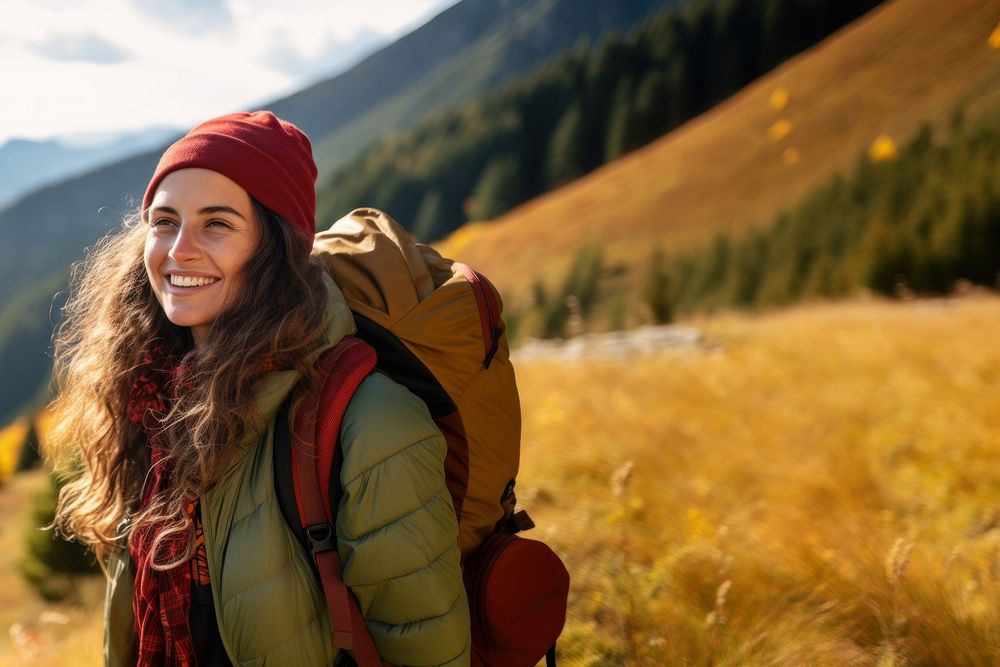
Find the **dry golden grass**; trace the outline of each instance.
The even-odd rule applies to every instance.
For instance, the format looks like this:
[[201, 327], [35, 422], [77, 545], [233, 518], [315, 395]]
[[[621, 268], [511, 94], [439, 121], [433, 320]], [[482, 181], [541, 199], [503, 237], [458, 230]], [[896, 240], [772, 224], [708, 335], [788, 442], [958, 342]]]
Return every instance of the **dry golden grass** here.
[[549, 284], [562, 280], [577, 250], [588, 242], [600, 242], [609, 261], [634, 269], [644, 265], [655, 245], [672, 254], [702, 243], [720, 230], [741, 230], [754, 223], [769, 223], [779, 211], [790, 207], [836, 172], [848, 170], [880, 135], [904, 143], [924, 121], [946, 126], [956, 105], [973, 113], [1000, 98], [1000, 53], [990, 46], [1000, 13], [996, 0], [898, 0], [889, 2], [662, 139], [563, 188], [526, 204], [495, 221], [466, 226], [437, 245], [445, 255], [462, 259], [489, 277], [508, 299], [520, 299], [537, 277]]
[[544, 536], [565, 558], [573, 578], [570, 618], [560, 648], [566, 665], [984, 665], [1000, 663], [1000, 392], [999, 299], [986, 297], [955, 301], [815, 305], [755, 318], [729, 314], [697, 322], [719, 349], [693, 354], [664, 353], [627, 361], [591, 359], [574, 364], [526, 360], [517, 367], [525, 412], [521, 494]]
[[23, 536], [26, 529], [33, 496], [46, 486], [45, 472], [37, 470], [11, 477], [0, 490], [0, 516], [4, 517], [0, 530], [0, 600], [0, 667], [54, 667], [58, 666], [95, 667], [101, 664], [101, 634], [102, 616], [99, 606], [103, 583], [96, 578], [83, 582], [80, 588], [83, 605], [48, 604], [38, 598], [18, 573], [16, 564], [22, 553]]
[[[669, 352], [628, 360], [589, 358], [575, 363], [535, 360], [517, 362], [524, 408], [523, 453], [519, 495], [539, 525], [534, 532], [563, 554], [573, 578], [570, 617], [560, 645], [560, 665], [984, 665], [1000, 663], [1000, 395], [999, 298], [970, 297], [956, 300], [900, 303], [872, 302], [806, 306], [760, 316], [722, 315], [693, 322], [714, 345], [703, 352]], [[69, 612], [66, 626], [39, 626], [40, 613], [51, 608], [34, 601], [7, 561], [0, 561], [0, 665], [98, 665], [100, 650], [100, 615], [96, 605]], [[19, 476], [0, 491], [0, 553], [15, 555], [28, 497], [43, 479]], [[7, 632], [15, 621], [23, 624], [41, 640], [15, 649]]]
[[[21, 558], [25, 531], [36, 527], [28, 527], [33, 499], [46, 485], [45, 472], [38, 470], [11, 476], [28, 429], [28, 417], [22, 417], [0, 431], [0, 516], [4, 517], [0, 531], [0, 592], [0, 666], [68, 667], [96, 667], [101, 664], [102, 616], [99, 605], [103, 592], [103, 580], [98, 577], [83, 580], [79, 586], [80, 602], [73, 604], [50, 604], [39, 599], [17, 571], [17, 562]], [[51, 412], [43, 410], [33, 417], [37, 435], [42, 441], [43, 448], [53, 424]]]

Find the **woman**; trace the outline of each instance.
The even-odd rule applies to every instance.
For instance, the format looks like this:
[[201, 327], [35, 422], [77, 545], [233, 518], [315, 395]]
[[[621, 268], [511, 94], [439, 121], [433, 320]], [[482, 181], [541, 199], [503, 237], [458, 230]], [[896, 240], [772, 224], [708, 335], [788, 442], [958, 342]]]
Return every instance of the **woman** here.
[[[324, 598], [308, 558], [284, 520], [274, 492], [272, 455], [276, 416], [283, 401], [315, 383], [314, 361], [354, 329], [353, 319], [336, 285], [310, 257], [314, 224], [316, 171], [307, 137], [294, 126], [267, 112], [227, 115], [201, 124], [165, 151], [145, 192], [141, 212], [118, 234], [103, 240], [80, 269], [56, 342], [60, 441], [75, 444], [81, 472], [62, 492], [56, 517], [60, 531], [93, 547], [108, 575], [104, 656], [108, 665], [329, 665], [335, 661]], [[354, 591], [381, 657], [397, 665], [469, 664], [469, 620], [456, 540], [457, 524], [442, 470], [446, 444], [421, 401], [382, 374], [366, 377], [350, 404], [341, 429], [343, 461], [337, 535], [344, 580]]]

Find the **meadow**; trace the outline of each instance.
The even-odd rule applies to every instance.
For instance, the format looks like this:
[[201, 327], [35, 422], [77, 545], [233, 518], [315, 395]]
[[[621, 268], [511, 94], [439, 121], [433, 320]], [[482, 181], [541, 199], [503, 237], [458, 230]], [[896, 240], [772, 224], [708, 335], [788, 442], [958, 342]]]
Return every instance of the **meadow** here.
[[866, 302], [806, 306], [755, 318], [728, 314], [694, 322], [709, 341], [704, 352], [669, 353], [623, 360], [592, 358], [573, 365], [536, 361], [518, 366], [525, 413], [522, 494], [544, 537], [559, 547], [573, 576], [571, 611], [560, 652], [568, 665], [983, 665], [1000, 663], [1000, 441], [995, 425], [1000, 412], [1000, 347], [995, 344], [1000, 302], [992, 297], [918, 302]]
[[[523, 453], [518, 496], [538, 524], [533, 533], [553, 545], [566, 562], [573, 579], [568, 622], [559, 646], [561, 665], [987, 665], [1000, 663], [1000, 442], [995, 425], [1000, 413], [1000, 350], [994, 335], [1000, 324], [1000, 297], [976, 293], [962, 298], [893, 302], [871, 299], [801, 306], [763, 315], [721, 314], [685, 322], [703, 332], [703, 346], [631, 357], [587, 355], [576, 361], [532, 357], [516, 361], [524, 410]], [[96, 591], [85, 592], [86, 606], [53, 608], [35, 601], [8, 561], [16, 553], [28, 495], [45, 481], [37, 474], [12, 478], [0, 491], [0, 547], [9, 557], [0, 563], [1, 620], [0, 665], [100, 665], [100, 622]]]

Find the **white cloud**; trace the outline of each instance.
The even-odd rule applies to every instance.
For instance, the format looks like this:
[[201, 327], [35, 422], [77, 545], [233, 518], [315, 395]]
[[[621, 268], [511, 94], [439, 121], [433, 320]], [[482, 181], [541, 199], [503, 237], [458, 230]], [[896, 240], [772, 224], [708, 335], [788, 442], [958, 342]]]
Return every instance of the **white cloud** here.
[[[0, 25], [0, 90], [5, 91], [0, 143], [13, 136], [40, 138], [84, 132], [126, 130], [161, 124], [184, 128], [209, 117], [258, 104], [344, 68], [377, 44], [388, 41], [453, 4], [456, 0], [368, 0], [364, 2], [336, 0], [221, 0], [203, 5], [208, 9], [185, 13], [183, 20], [170, 12], [195, 0], [153, 4], [152, 0], [79, 0], [72, 2], [9, 0], [5, 4], [5, 19]], [[67, 44], [66, 36], [80, 37], [77, 44]]]
[[226, 28], [233, 24], [233, 16], [224, 0], [132, 0], [132, 6], [156, 20], [163, 28], [183, 32], [205, 33]]
[[131, 58], [128, 54], [103, 37], [94, 33], [52, 33], [43, 40], [34, 44], [32, 48], [35, 53], [44, 58], [57, 61], [78, 62], [89, 62], [99, 64], [111, 64], [125, 61]]
[[381, 35], [365, 28], [347, 40], [342, 40], [331, 33], [319, 43], [318, 50], [301, 48], [298, 39], [284, 30], [276, 30], [270, 36], [268, 49], [261, 55], [259, 62], [264, 66], [299, 77], [312, 78], [329, 74], [346, 63], [355, 61], [385, 40]]

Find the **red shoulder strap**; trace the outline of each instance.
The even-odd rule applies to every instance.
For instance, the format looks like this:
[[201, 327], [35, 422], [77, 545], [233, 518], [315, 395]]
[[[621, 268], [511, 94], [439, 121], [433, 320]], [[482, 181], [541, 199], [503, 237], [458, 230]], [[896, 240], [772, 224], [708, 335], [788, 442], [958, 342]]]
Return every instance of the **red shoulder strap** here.
[[375, 368], [376, 356], [373, 348], [358, 338], [348, 337], [322, 356], [317, 363], [319, 391], [312, 392], [300, 403], [292, 425], [292, 476], [299, 516], [315, 560], [329, 608], [333, 647], [351, 651], [360, 667], [380, 667], [384, 664], [379, 657], [354, 597], [343, 581], [341, 561], [336, 550], [335, 509], [330, 506], [329, 488], [341, 424], [349, 402], [363, 380]]

